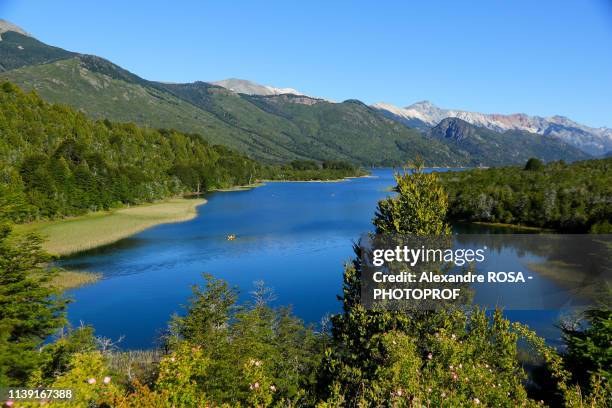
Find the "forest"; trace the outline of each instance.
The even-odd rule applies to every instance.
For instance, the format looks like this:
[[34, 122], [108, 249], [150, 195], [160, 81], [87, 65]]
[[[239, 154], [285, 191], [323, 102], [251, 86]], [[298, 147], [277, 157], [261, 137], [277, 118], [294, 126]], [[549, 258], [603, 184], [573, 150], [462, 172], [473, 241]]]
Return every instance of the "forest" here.
[[588, 160], [568, 164], [562, 161], [545, 164], [533, 157], [523, 166], [477, 169], [441, 174], [442, 181], [449, 194], [449, 215], [452, 220], [459, 220], [510, 224], [545, 228], [563, 232], [582, 233], [612, 233], [612, 207], [612, 158]]
[[[200, 136], [87, 118], [84, 114], [66, 106], [49, 104], [7, 82], [0, 86], [0, 350], [0, 386], [71, 388], [75, 394], [72, 401], [54, 401], [52, 407], [237, 407], [510, 406], [607, 406], [610, 394], [612, 315], [606, 308], [587, 310], [577, 324], [563, 326], [564, 346], [561, 352], [551, 347], [526, 326], [505, 319], [501, 310], [487, 312], [477, 307], [466, 309], [453, 306], [437, 311], [368, 311], [360, 302], [360, 253], [356, 245], [355, 258], [343, 268], [342, 312], [317, 326], [306, 325], [287, 307], [272, 307], [273, 293], [262, 283], [256, 283], [251, 302], [239, 303], [237, 288], [205, 274], [182, 313], [169, 318], [156, 350], [122, 351], [117, 341], [97, 336], [93, 326], [69, 327], [66, 317], [67, 297], [51, 283], [58, 272], [49, 264], [52, 259], [42, 248], [43, 240], [35, 234], [12, 234], [14, 224], [68, 216], [269, 179], [333, 179], [364, 174], [362, 170], [341, 161], [296, 160], [282, 165], [264, 165], [229, 149], [207, 143]], [[609, 228], [609, 160], [544, 164], [532, 159], [524, 168], [476, 170], [441, 175], [420, 170], [396, 174], [396, 195], [379, 202], [372, 228], [382, 234], [450, 235], [449, 221], [456, 218], [535, 225], [568, 230], [599, 232]], [[40, 406], [33, 402], [18, 402], [0, 401], [15, 407]]]
[[[526, 326], [506, 320], [500, 309], [490, 314], [477, 307], [465, 309], [451, 305], [438, 311], [401, 311], [367, 310], [360, 302], [360, 248], [355, 245], [355, 258], [344, 266], [341, 312], [317, 327], [304, 325], [288, 308], [270, 306], [274, 295], [263, 283], [256, 283], [251, 302], [237, 304], [238, 290], [206, 274], [203, 284], [193, 286], [193, 294], [182, 314], [170, 316], [166, 332], [160, 337], [158, 350], [123, 352], [114, 341], [96, 336], [92, 327], [67, 328], [65, 315], [66, 299], [48, 282], [55, 272], [45, 267], [48, 257], [41, 249], [41, 239], [33, 235], [15, 239], [10, 237], [12, 207], [0, 203], [0, 364], [0, 386], [35, 386], [73, 389], [73, 401], [56, 401], [50, 406], [109, 407], [381, 407], [536, 406], [609, 407], [611, 364], [612, 314], [608, 308], [585, 311], [580, 324], [563, 327], [564, 351], [552, 348]], [[396, 195], [380, 201], [372, 224], [382, 234], [450, 235], [448, 220], [449, 198], [438, 175], [418, 170], [396, 175]], [[39, 404], [10, 401], [13, 407], [27, 407]]]
[[186, 193], [203, 193], [209, 190], [253, 183], [259, 179], [291, 180], [302, 179], [334, 179], [364, 174], [361, 170], [342, 162], [294, 162], [283, 165], [264, 165], [221, 145], [211, 145], [199, 135], [182, 133], [178, 131], [140, 127], [130, 123], [114, 123], [107, 120], [92, 121], [82, 112], [66, 106], [46, 103], [36, 93], [25, 93], [11, 83], [5, 82], [0, 88], [0, 201], [13, 203], [10, 219], [17, 222], [56, 218], [153, 201]]

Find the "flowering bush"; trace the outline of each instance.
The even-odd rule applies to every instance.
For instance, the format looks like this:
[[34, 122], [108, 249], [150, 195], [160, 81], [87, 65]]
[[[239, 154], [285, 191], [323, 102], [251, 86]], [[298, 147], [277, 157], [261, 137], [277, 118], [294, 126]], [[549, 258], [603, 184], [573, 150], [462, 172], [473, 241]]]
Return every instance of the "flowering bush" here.
[[[122, 393], [121, 388], [113, 381], [113, 377], [105, 362], [103, 355], [99, 352], [75, 353], [70, 360], [67, 371], [55, 379], [50, 385], [44, 388], [63, 389], [72, 389], [73, 400], [55, 400], [52, 405], [54, 407], [79, 407], [98, 406], [112, 400]], [[41, 404], [37, 403], [21, 403], [13, 405], [15, 407], [39, 407]]]
[[205, 405], [206, 399], [201, 385], [202, 379], [206, 374], [206, 370], [210, 363], [208, 358], [200, 346], [194, 346], [187, 343], [183, 343], [178, 346], [176, 350], [160, 362], [159, 373], [159, 377], [156, 383], [156, 390], [165, 393], [170, 403], [178, 407], [196, 407]]
[[249, 384], [247, 401], [250, 406], [259, 407], [268, 407], [272, 403], [273, 395], [276, 390], [276, 386], [269, 380], [265, 374], [262, 360], [249, 359], [244, 365], [243, 368], [244, 381]]

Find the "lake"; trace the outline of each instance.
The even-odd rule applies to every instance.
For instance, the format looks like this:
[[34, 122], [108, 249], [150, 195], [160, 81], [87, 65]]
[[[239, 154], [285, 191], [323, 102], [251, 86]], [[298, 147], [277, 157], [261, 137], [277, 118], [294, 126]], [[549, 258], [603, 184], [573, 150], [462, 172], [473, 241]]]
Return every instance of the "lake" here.
[[[68, 291], [74, 301], [67, 310], [72, 325], [93, 324], [98, 335], [116, 339], [123, 337], [120, 347], [128, 349], [152, 347], [173, 313], [180, 313], [191, 293], [191, 285], [204, 283], [201, 274], [208, 273], [240, 288], [242, 301], [248, 299], [254, 282], [261, 280], [275, 291], [277, 305], [292, 305], [295, 314], [308, 322], [318, 323], [327, 314], [339, 312], [342, 306], [335, 296], [341, 292], [343, 266], [353, 255], [352, 245], [363, 233], [372, 229], [372, 221], [377, 201], [390, 194], [387, 189], [395, 183], [390, 169], [376, 169], [370, 178], [361, 178], [329, 183], [292, 182], [272, 183], [250, 190], [207, 194], [208, 203], [199, 207], [197, 218], [186, 222], [158, 226], [108, 246], [63, 259], [59, 263], [63, 268], [100, 272], [104, 277], [99, 283]], [[526, 311], [508, 311], [508, 317], [527, 323], [552, 343], [557, 343], [559, 334], [554, 325], [560, 312], [554, 310]], [[499, 254], [501, 260], [525, 266], [521, 259], [530, 259], [530, 253], [507, 250]], [[227, 234], [237, 234], [237, 240], [226, 240]], [[490, 232], [487, 227], [476, 227], [476, 232]], [[457, 226], [458, 231], [473, 227]], [[554, 282], [544, 282], [554, 288]]]

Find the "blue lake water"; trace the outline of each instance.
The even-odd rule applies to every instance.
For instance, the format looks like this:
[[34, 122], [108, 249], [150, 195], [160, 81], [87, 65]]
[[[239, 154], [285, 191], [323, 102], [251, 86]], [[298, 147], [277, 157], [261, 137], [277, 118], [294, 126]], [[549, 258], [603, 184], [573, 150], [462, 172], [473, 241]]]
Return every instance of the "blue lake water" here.
[[[121, 346], [125, 348], [150, 348], [172, 314], [181, 312], [191, 293], [191, 285], [203, 283], [201, 275], [206, 272], [240, 287], [242, 301], [247, 299], [255, 281], [262, 280], [276, 292], [275, 305], [293, 305], [294, 313], [306, 321], [316, 323], [326, 314], [339, 312], [342, 306], [335, 296], [341, 292], [343, 264], [353, 256], [352, 245], [363, 233], [372, 229], [371, 223], [378, 200], [390, 194], [386, 189], [394, 184], [391, 170], [373, 170], [373, 178], [362, 178], [333, 183], [269, 183], [262, 187], [246, 191], [212, 193], [207, 196], [208, 204], [199, 207], [198, 216], [191, 221], [157, 226], [112, 245], [61, 260], [60, 265], [69, 269], [101, 272], [104, 278], [95, 284], [73, 290], [68, 293], [75, 301], [68, 307], [68, 316], [73, 325], [82, 323], [94, 325], [97, 334], [115, 339], [124, 336]], [[508, 311], [508, 317], [527, 323], [554, 343], [559, 336], [554, 324], [558, 316], [558, 311]], [[531, 255], [507, 249], [498, 255], [498, 259], [524, 265], [522, 259]], [[235, 241], [225, 240], [229, 233], [239, 236]]]

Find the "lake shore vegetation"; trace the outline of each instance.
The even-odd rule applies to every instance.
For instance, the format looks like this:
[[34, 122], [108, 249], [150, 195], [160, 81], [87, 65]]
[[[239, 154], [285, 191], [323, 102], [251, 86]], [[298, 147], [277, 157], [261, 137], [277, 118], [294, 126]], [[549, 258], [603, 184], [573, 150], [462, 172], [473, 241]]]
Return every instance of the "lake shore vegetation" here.
[[544, 164], [536, 159], [530, 159], [524, 167], [507, 167], [483, 169], [475, 169], [456, 172], [441, 173], [440, 177], [449, 195], [449, 216], [454, 220], [509, 224], [531, 227], [545, 228], [563, 232], [580, 233], [612, 233], [612, 158], [580, 161], [568, 164], [561, 161]]
[[[188, 407], [209, 406], [296, 407], [443, 406], [526, 406], [607, 407], [611, 390], [606, 350], [611, 335], [610, 312], [592, 312], [586, 315], [588, 324], [568, 326], [563, 335], [568, 348], [564, 354], [549, 346], [524, 325], [507, 321], [499, 310], [491, 316], [477, 307], [467, 311], [461, 308], [417, 312], [366, 310], [359, 301], [360, 257], [345, 266], [341, 312], [317, 327], [307, 326], [286, 307], [271, 306], [275, 296], [262, 282], [256, 284], [250, 301], [238, 303], [239, 293], [226, 283], [205, 274], [203, 285], [194, 285], [192, 297], [182, 313], [169, 317], [168, 329], [160, 338], [159, 350], [127, 353], [118, 350], [119, 343], [96, 336], [92, 327], [61, 330], [53, 342], [45, 342], [49, 335], [65, 326], [65, 301], [55, 288], [46, 285], [55, 272], [42, 267], [49, 258], [36, 234], [18, 242], [10, 239], [11, 222], [6, 215], [16, 209], [0, 207], [3, 224], [0, 237], [0, 303], [0, 386], [38, 385], [49, 388], [72, 388], [75, 400], [53, 402], [50, 406], [131, 407]], [[379, 233], [449, 234], [447, 219], [449, 201], [437, 174], [417, 172], [396, 175], [398, 195], [380, 202], [373, 223]], [[528, 347], [547, 374], [545, 383], [536, 382], [523, 367], [519, 347]], [[38, 406], [38, 403], [10, 402], [16, 407]], [[423, 223], [415, 214], [425, 214], [428, 221]], [[32, 278], [33, 274], [43, 274], [44, 279]]]
[[15, 233], [37, 233], [46, 239], [43, 245], [44, 249], [53, 254], [63, 256], [110, 244], [159, 224], [185, 221], [194, 218], [197, 213], [197, 207], [206, 203], [206, 199], [172, 199], [159, 202], [95, 213], [91, 213], [81, 216], [16, 225]]
[[0, 200], [10, 203], [14, 211], [7, 215], [16, 223], [62, 218], [158, 201], [193, 193], [197, 194], [244, 185], [250, 185], [261, 179], [306, 180], [315, 179], [336, 179], [364, 174], [361, 170], [348, 163], [333, 161], [280, 164], [260, 163], [242, 154], [220, 145], [212, 145], [196, 134], [189, 134], [167, 129], [155, 129], [131, 124], [89, 119], [84, 113], [63, 105], [50, 104], [44, 101], [34, 92], [26, 93], [10, 82], [0, 84], [0, 132], [3, 136], [0, 140]]

